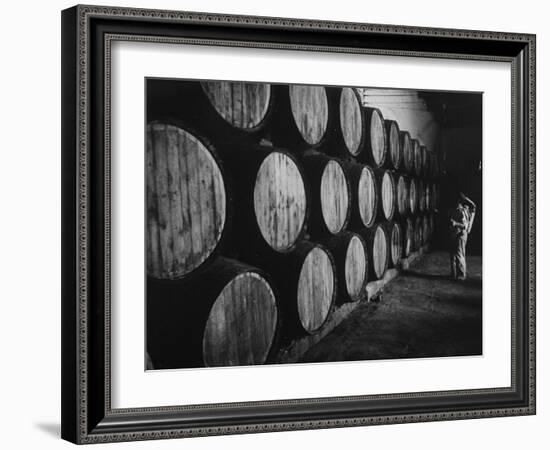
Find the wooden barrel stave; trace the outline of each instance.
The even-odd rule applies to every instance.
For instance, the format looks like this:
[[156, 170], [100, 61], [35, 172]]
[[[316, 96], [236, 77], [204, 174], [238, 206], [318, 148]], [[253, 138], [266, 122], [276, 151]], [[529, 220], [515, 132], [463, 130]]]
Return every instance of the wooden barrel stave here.
[[414, 172], [417, 177], [418, 175], [418, 177], [422, 175], [422, 159], [421, 146], [418, 140], [416, 139], [412, 139], [413, 161]]
[[365, 115], [367, 136], [366, 134], [365, 150], [359, 156], [359, 161], [374, 165], [372, 167], [380, 168], [384, 166], [387, 158], [387, 143], [386, 130], [384, 124], [383, 114], [376, 108], [365, 107], [363, 110]]
[[405, 172], [410, 173], [414, 173], [414, 156], [413, 147], [411, 139], [409, 132], [405, 131], [400, 131], [399, 138], [400, 136], [400, 146], [402, 150], [403, 158], [403, 167]]
[[381, 220], [391, 221], [394, 216], [396, 208], [396, 185], [394, 176], [392, 172], [388, 170], [384, 170], [377, 175], [377, 180], [379, 191], [379, 196], [378, 194], [379, 202], [378, 202], [380, 213]]
[[400, 139], [400, 133], [398, 125], [396, 121], [390, 120], [384, 120], [385, 124], [388, 146], [387, 156], [389, 161], [388, 165], [391, 169], [396, 170], [400, 170], [402, 163], [403, 158]]
[[[366, 138], [366, 133], [365, 129], [366, 119], [359, 96], [355, 89], [346, 87], [339, 90], [340, 97], [339, 102], [339, 118], [340, 130], [345, 151], [343, 156], [355, 158], [359, 157], [364, 150]], [[341, 147], [337, 141], [335, 148]]]

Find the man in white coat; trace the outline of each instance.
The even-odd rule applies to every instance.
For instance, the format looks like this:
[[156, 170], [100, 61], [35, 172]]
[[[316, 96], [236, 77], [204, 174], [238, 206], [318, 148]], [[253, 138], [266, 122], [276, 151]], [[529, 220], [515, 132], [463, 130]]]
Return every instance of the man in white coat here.
[[450, 250], [451, 279], [465, 280], [467, 276], [466, 251], [467, 238], [472, 228], [476, 210], [476, 206], [472, 200], [467, 197], [461, 192], [455, 208], [450, 211]]

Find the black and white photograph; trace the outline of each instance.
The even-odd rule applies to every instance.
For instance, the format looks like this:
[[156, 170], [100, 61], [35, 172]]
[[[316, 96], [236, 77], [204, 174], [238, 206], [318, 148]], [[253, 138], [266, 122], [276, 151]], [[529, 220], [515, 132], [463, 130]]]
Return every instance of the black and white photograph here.
[[222, 80], [146, 78], [145, 169], [146, 338], [144, 363], [146, 370], [308, 363], [483, 356], [482, 250], [483, 246], [482, 149], [483, 92], [413, 90], [396, 87], [332, 86]]

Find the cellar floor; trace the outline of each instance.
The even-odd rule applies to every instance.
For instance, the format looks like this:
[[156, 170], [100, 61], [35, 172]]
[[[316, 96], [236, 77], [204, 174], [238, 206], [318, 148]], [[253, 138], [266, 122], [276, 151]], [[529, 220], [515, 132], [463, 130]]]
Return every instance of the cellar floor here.
[[448, 252], [435, 252], [427, 254], [388, 284], [377, 301], [365, 302], [357, 307], [344, 321], [312, 348], [301, 358], [301, 362], [318, 362], [428, 357], [475, 355], [481, 354], [482, 330], [482, 286], [481, 269], [482, 261], [480, 256], [468, 256], [468, 279], [464, 281], [449, 280]]

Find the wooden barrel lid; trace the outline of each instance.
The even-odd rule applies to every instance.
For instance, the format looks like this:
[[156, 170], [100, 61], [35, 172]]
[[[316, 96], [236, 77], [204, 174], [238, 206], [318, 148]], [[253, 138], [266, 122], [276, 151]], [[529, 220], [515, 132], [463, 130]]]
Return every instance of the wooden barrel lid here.
[[274, 249], [278, 251], [285, 251], [290, 249], [296, 241], [304, 225], [307, 203], [304, 182], [298, 166], [290, 156], [275, 150], [264, 159], [258, 171], [254, 191], [254, 207], [257, 223], [261, 233], [266, 242]]
[[246, 272], [237, 276], [225, 286], [213, 305], [206, 324], [203, 337], [203, 356], [206, 366], [227, 366], [261, 364], [265, 362], [270, 350], [275, 333], [278, 314], [275, 296], [267, 280], [255, 272]]
[[413, 149], [411, 141], [410, 134], [406, 131], [401, 131], [400, 134], [401, 145], [403, 157], [403, 163], [404, 167], [407, 172], [412, 172], [414, 167], [414, 158]]
[[331, 233], [335, 234], [341, 231], [345, 226], [348, 218], [349, 200], [348, 183], [344, 172], [340, 164], [335, 160], [331, 160], [327, 164], [323, 172], [321, 180], [320, 193], [322, 214], [328, 229]]
[[328, 123], [328, 100], [325, 88], [321, 86], [289, 85], [289, 92], [291, 109], [295, 123], [299, 131], [306, 142], [311, 145], [316, 145], [321, 141], [325, 134]]
[[147, 272], [149, 276], [164, 279], [174, 279], [182, 277], [201, 265], [212, 253], [220, 241], [226, 218], [226, 194], [221, 170], [208, 148], [199, 139], [183, 129], [168, 124], [152, 123], [147, 126]]
[[304, 329], [309, 332], [313, 332], [319, 329], [324, 323], [328, 317], [334, 297], [335, 287], [335, 277], [333, 263], [327, 252], [321, 246], [315, 246], [307, 255], [302, 266], [299, 277], [297, 292], [297, 302], [299, 318]]
[[363, 135], [364, 125], [360, 102], [356, 93], [352, 88], [343, 88], [341, 93], [340, 102], [340, 120], [341, 128], [345, 144], [350, 154], [354, 156], [358, 155], [361, 149], [361, 143], [363, 139]]
[[364, 166], [359, 179], [358, 188], [358, 196], [357, 200], [359, 203], [359, 211], [363, 224], [368, 227], [371, 226], [376, 216], [376, 207], [377, 203], [376, 188], [376, 183], [374, 175], [371, 169], [366, 166]]
[[391, 163], [392, 168], [396, 170], [400, 169], [402, 156], [401, 151], [399, 135], [399, 129], [396, 121], [390, 120], [386, 120], [385, 122], [387, 131], [388, 141], [388, 153]]
[[366, 249], [362, 240], [357, 235], [353, 235], [349, 242], [345, 260], [345, 275], [346, 287], [348, 294], [351, 299], [357, 299], [361, 296], [365, 283], [367, 275], [367, 262]]
[[369, 129], [371, 147], [373, 162], [378, 168], [384, 164], [386, 157], [386, 138], [384, 125], [384, 121], [381, 114], [377, 109], [373, 109], [372, 111]]
[[383, 213], [386, 220], [390, 220], [393, 216], [395, 207], [395, 185], [394, 180], [392, 175], [389, 171], [385, 171], [382, 178], [381, 187], [381, 197]]
[[378, 279], [382, 278], [387, 267], [388, 258], [387, 247], [388, 242], [386, 234], [382, 226], [378, 225], [376, 228], [373, 241], [372, 257], [373, 261], [372, 262], [374, 269], [375, 274]]
[[271, 85], [263, 83], [233, 82], [227, 81], [206, 81], [201, 83], [202, 87], [216, 111], [229, 123], [237, 128], [248, 129], [254, 128], [258, 126], [266, 116], [269, 107], [271, 95]]

